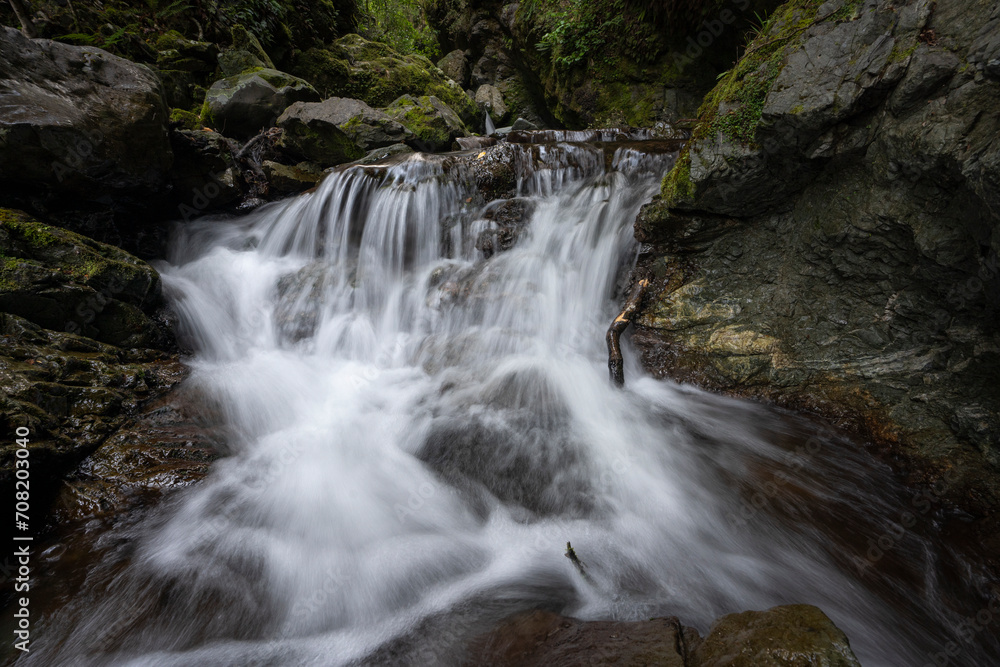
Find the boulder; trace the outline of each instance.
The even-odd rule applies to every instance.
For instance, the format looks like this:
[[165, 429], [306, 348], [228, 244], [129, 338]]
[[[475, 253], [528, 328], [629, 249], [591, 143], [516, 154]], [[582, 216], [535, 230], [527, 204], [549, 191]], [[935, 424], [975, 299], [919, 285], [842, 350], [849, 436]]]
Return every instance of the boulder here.
[[318, 125], [323, 123], [335, 126], [366, 151], [376, 148], [404, 142], [412, 137], [412, 133], [381, 110], [374, 109], [362, 101], [353, 99], [333, 97], [320, 102], [297, 105], [295, 113], [299, 118]]
[[430, 151], [449, 150], [457, 137], [469, 135], [461, 119], [449, 106], [435, 96], [423, 96], [416, 99], [409, 95], [404, 95], [398, 99], [385, 109], [386, 114], [402, 124], [414, 134], [410, 143], [419, 150]]
[[765, 611], [747, 611], [725, 616], [716, 621], [709, 633], [693, 652], [692, 664], [702, 667], [758, 667], [794, 665], [821, 665], [825, 667], [860, 667], [847, 638], [820, 609], [810, 605], [781, 605]]
[[130, 348], [161, 348], [166, 342], [160, 327], [150, 316], [161, 306], [160, 278], [152, 267], [124, 251], [61, 228], [45, 225], [16, 210], [0, 209], [0, 311], [17, 315], [45, 328], [84, 335], [107, 344]]
[[480, 110], [488, 112], [491, 116], [495, 123], [502, 123], [506, 118], [508, 110], [504, 102], [503, 97], [499, 90], [495, 86], [488, 84], [483, 84], [477, 90], [475, 94], [475, 101]]
[[448, 78], [426, 57], [417, 54], [401, 55], [384, 44], [369, 41], [357, 35], [347, 35], [332, 43], [329, 47], [308, 49], [297, 57], [292, 71], [316, 86], [326, 96], [337, 96], [358, 99], [375, 108], [384, 107], [403, 95], [422, 96], [435, 96], [453, 109], [465, 123], [473, 123], [478, 115], [477, 106], [465, 96], [462, 86]]
[[298, 102], [287, 108], [278, 120], [278, 125], [284, 130], [278, 144], [283, 150], [299, 159], [311, 161], [323, 166], [331, 166], [358, 159], [364, 155], [364, 150], [334, 122], [327, 115], [327, 110], [336, 106], [328, 107], [323, 105]]
[[219, 70], [227, 77], [238, 75], [249, 70], [258, 68], [275, 69], [275, 66], [255, 36], [249, 32], [241, 25], [237, 25], [232, 28], [232, 46], [224, 50], [218, 57]]
[[437, 62], [437, 66], [446, 76], [464, 88], [468, 84], [469, 74], [468, 60], [464, 52], [460, 48], [450, 52]]
[[22, 194], [25, 188], [48, 193], [54, 189], [92, 199], [109, 195], [138, 194], [144, 197], [163, 191], [172, 157], [168, 140], [168, 114], [160, 81], [151, 70], [96, 48], [73, 46], [42, 39], [28, 40], [20, 31], [0, 26], [0, 157], [0, 189]]
[[305, 81], [280, 71], [265, 68], [245, 72], [215, 82], [208, 91], [201, 116], [206, 123], [228, 135], [247, 138], [274, 124], [275, 120], [293, 103], [318, 101], [320, 97], [314, 88]]
[[263, 162], [262, 167], [272, 190], [278, 193], [297, 193], [314, 187], [323, 176], [322, 171], [309, 163], [301, 163], [295, 166], [285, 165], [269, 160]]

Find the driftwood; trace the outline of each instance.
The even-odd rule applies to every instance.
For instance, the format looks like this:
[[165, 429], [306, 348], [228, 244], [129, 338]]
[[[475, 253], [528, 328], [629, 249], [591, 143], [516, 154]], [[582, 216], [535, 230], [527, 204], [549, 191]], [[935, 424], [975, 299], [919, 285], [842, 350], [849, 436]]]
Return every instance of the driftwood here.
[[611, 379], [617, 386], [624, 386], [624, 376], [623, 359], [620, 347], [620, 336], [629, 325], [638, 309], [649, 283], [649, 279], [642, 279], [637, 282], [627, 300], [624, 308], [611, 324], [606, 335], [609, 357], [608, 365]]

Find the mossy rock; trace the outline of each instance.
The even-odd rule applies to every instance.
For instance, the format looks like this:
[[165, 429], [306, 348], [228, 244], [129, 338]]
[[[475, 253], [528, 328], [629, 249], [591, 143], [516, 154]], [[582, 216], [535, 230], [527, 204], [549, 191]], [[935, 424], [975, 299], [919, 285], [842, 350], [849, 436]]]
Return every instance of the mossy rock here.
[[221, 131], [225, 134], [240, 137], [249, 137], [272, 125], [282, 112], [292, 104], [299, 101], [311, 102], [320, 100], [318, 92], [306, 81], [286, 73], [271, 69], [261, 68], [252, 70], [215, 82], [207, 93], [202, 112], [202, 122]]
[[191, 130], [193, 131], [200, 130], [201, 124], [199, 115], [188, 110], [173, 108], [170, 114], [170, 126], [175, 129]]
[[337, 96], [361, 100], [373, 107], [384, 107], [403, 95], [436, 97], [453, 109], [465, 124], [473, 124], [479, 115], [478, 108], [459, 85], [449, 79], [426, 57], [414, 54], [402, 56], [384, 44], [368, 41], [356, 35], [347, 35], [325, 49], [313, 48], [304, 52], [297, 57], [293, 70], [295, 74], [310, 82], [326, 96]]
[[317, 163], [322, 166], [332, 166], [355, 160], [363, 156], [366, 152], [342, 130], [313, 111], [321, 105], [311, 105], [304, 103], [297, 103], [290, 106], [278, 120], [278, 125], [282, 128], [283, 132], [278, 144], [283, 150], [299, 159]]
[[155, 312], [162, 304], [159, 275], [152, 267], [122, 250], [60, 228], [45, 225], [17, 210], [0, 209], [0, 310], [23, 317], [45, 328], [82, 334], [112, 345], [131, 347], [160, 347], [167, 341], [160, 327], [146, 314]]
[[826, 667], [861, 667], [850, 646], [848, 639], [823, 612], [814, 606], [800, 604], [775, 607], [766, 611], [749, 611], [725, 616], [715, 622], [709, 634], [695, 650], [696, 665], [725, 665], [729, 667], [782, 667], [796, 665], [822, 665]]
[[449, 150], [457, 137], [469, 135], [466, 128], [455, 111], [435, 96], [422, 96], [418, 98], [405, 94], [385, 109], [386, 114], [406, 127], [414, 136], [408, 143], [421, 150], [430, 151]]

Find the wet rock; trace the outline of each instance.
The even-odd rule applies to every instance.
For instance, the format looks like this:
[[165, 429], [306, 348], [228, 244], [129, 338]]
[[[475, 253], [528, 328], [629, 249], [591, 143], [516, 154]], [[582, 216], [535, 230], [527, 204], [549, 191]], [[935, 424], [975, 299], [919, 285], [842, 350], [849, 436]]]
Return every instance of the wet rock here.
[[301, 163], [295, 166], [285, 165], [271, 161], [265, 161], [262, 166], [273, 191], [280, 193], [297, 193], [314, 187], [322, 177], [322, 171], [317, 167], [308, 163]]
[[523, 118], [518, 117], [511, 126], [511, 131], [534, 131], [539, 129], [539, 127], [533, 123]]
[[694, 650], [690, 663], [699, 667], [779, 667], [797, 665], [821, 665], [825, 667], [860, 667], [847, 638], [822, 611], [812, 605], [785, 605], [762, 611], [749, 611], [725, 616], [715, 622], [710, 632]]
[[25, 318], [44, 328], [81, 334], [109, 344], [130, 348], [154, 348], [164, 346], [167, 342], [160, 325], [151, 318], [162, 305], [159, 276], [153, 268], [122, 250], [92, 240], [61, 228], [47, 226], [18, 211], [0, 208], [0, 310]]
[[495, 123], [502, 123], [506, 118], [508, 111], [500, 91], [494, 86], [487, 84], [483, 84], [477, 90], [475, 96], [475, 101], [481, 110], [489, 112]]
[[337, 97], [332, 104], [323, 103], [318, 104], [298, 102], [287, 108], [278, 120], [278, 124], [284, 131], [278, 143], [280, 147], [297, 158], [314, 162], [322, 166], [331, 166], [358, 159], [364, 155], [364, 150], [338, 126], [336, 121], [344, 116], [339, 112], [345, 108]]
[[615, 665], [655, 665], [665, 667], [685, 667], [684, 632], [676, 618], [659, 618], [641, 622], [593, 621], [588, 622], [566, 617], [547, 611], [534, 611], [517, 615], [505, 621], [496, 629], [472, 642], [465, 663], [469, 665], [494, 665], [498, 667], [555, 667]]
[[414, 135], [409, 141], [416, 149], [431, 152], [445, 150], [449, 150], [457, 137], [466, 136], [468, 132], [460, 117], [446, 104], [434, 96], [426, 96], [415, 98], [409, 95], [403, 95], [384, 110], [386, 114], [406, 127]]
[[515, 162], [518, 156], [518, 149], [507, 143], [503, 142], [487, 148], [471, 159], [471, 166], [474, 178], [479, 192], [489, 201], [499, 198], [509, 196], [515, 188], [517, 183], [517, 174]]
[[261, 130], [271, 126], [288, 107], [297, 102], [314, 102], [320, 99], [319, 94], [305, 81], [291, 75], [271, 69], [257, 69], [238, 74], [215, 82], [207, 92], [202, 115], [203, 121], [227, 135], [245, 138], [255, 135]]
[[709, 97], [689, 148], [664, 181], [662, 196], [644, 208], [635, 224], [638, 239], [656, 245], [641, 267], [657, 274], [634, 339], [654, 372], [734, 393], [821, 411], [875, 441], [878, 450], [905, 460], [913, 482], [941, 482], [948, 500], [981, 519], [974, 530], [994, 545], [1000, 504], [1000, 410], [995, 378], [1000, 375], [996, 321], [1000, 306], [1000, 145], [999, 83], [959, 62], [992, 16], [982, 5], [962, 11], [919, 2], [902, 9], [881, 0], [846, 14], [847, 3], [827, 3], [831, 13], [789, 14], [758, 39], [787, 48], [763, 63], [754, 48]]
[[410, 154], [415, 151], [405, 144], [394, 144], [389, 146], [378, 148], [368, 152], [364, 157], [354, 162], [354, 164], [371, 164], [383, 161], [394, 156]]
[[171, 157], [167, 131], [168, 115], [160, 82], [151, 70], [95, 48], [72, 46], [42, 39], [30, 41], [14, 28], [0, 27], [0, 105], [5, 111], [0, 117], [0, 191], [12, 195], [22, 195], [25, 188], [39, 195], [57, 192], [94, 200], [107, 196], [138, 195], [145, 197], [163, 191]]
[[[0, 312], [0, 422], [9, 434], [22, 425], [30, 430], [29, 445], [35, 506], [44, 508], [47, 499], [57, 488], [66, 473], [126, 422], [141, 402], [179, 381], [182, 367], [166, 355], [150, 350], [126, 350], [69, 332], [48, 330], [13, 314]], [[8, 491], [13, 485], [15, 445], [9, 440], [0, 445], [0, 490]]]
[[442, 59], [438, 61], [437, 66], [450, 79], [463, 88], [468, 84], [469, 72], [468, 61], [464, 51], [457, 49], [445, 55]]
[[198, 396], [196, 389], [175, 387], [164, 395], [143, 406], [143, 410], [103, 442], [99, 448], [87, 457], [63, 484], [54, 507], [55, 520], [60, 523], [121, 515], [139, 505], [153, 502], [167, 492], [187, 487], [203, 479], [212, 464], [225, 449], [223, 433], [207, 425], [204, 397]]

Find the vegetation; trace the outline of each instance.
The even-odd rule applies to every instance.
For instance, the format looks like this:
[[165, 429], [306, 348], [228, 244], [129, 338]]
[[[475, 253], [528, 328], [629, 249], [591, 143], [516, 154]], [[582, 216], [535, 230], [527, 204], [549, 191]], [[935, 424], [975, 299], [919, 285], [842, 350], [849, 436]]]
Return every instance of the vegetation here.
[[358, 32], [367, 39], [387, 44], [400, 54], [421, 54], [435, 61], [441, 56], [436, 32], [430, 27], [425, 10], [425, 3], [420, 0], [361, 0], [358, 19]]

